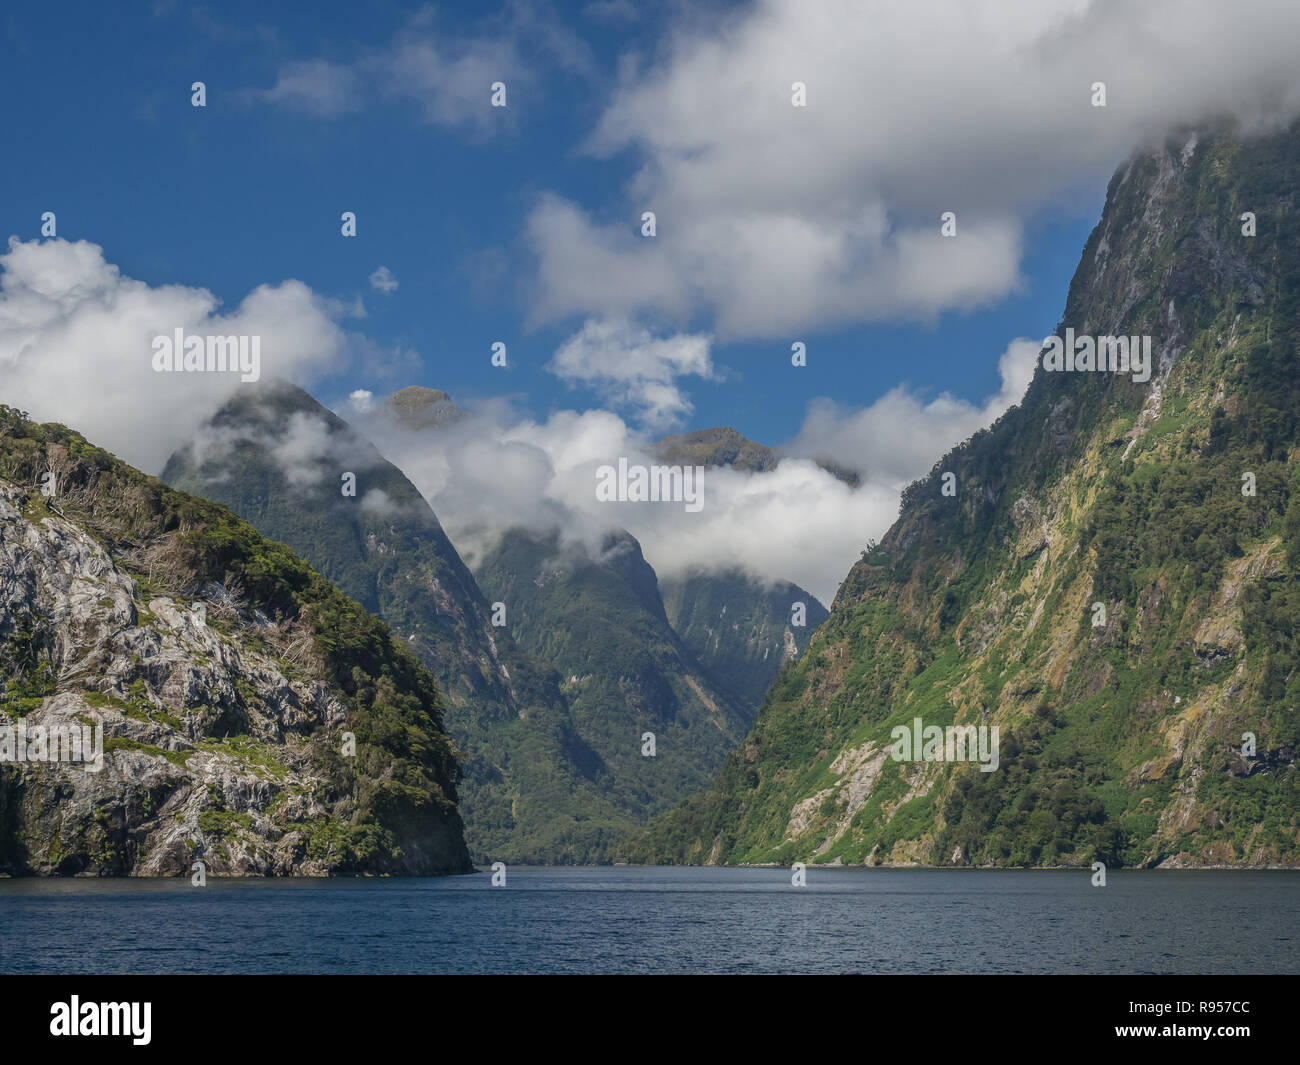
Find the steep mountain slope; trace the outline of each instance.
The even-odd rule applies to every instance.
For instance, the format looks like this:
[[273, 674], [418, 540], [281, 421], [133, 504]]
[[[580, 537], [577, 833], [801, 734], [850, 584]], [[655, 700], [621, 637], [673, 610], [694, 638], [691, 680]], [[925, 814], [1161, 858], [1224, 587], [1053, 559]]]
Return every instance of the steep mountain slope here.
[[[58, 425], [35, 425], [8, 407], [0, 407], [0, 747], [0, 873], [186, 875], [200, 857], [213, 875], [367, 873], [436, 874], [471, 870], [456, 806], [457, 769], [433, 678], [377, 619], [364, 612], [279, 544], [269, 543], [223, 508], [169, 489]], [[80, 761], [48, 761], [54, 749], [36, 738], [60, 728], [80, 730], [84, 744]], [[86, 756], [95, 728], [102, 728], [102, 762]]]
[[[562, 546], [557, 533], [541, 535], [518, 529], [507, 532], [475, 570], [481, 585], [492, 598], [507, 605], [511, 629], [524, 647], [560, 670], [576, 730], [607, 766], [606, 793], [636, 820], [664, 809], [707, 783], [752, 723], [754, 704], [748, 706], [714, 688], [668, 622], [655, 575], [634, 538], [625, 532], [609, 535], [595, 558], [579, 547]], [[655, 734], [655, 756], [642, 753], [645, 732]]]
[[[362, 605], [383, 617], [436, 676], [446, 699], [448, 727], [463, 755], [462, 813], [471, 850], [478, 859], [520, 862], [581, 861], [596, 857], [624, 825], [624, 817], [596, 783], [606, 770], [574, 728], [556, 675], [519, 650], [507, 629], [492, 625], [489, 605], [433, 513], [407, 478], [346, 424], [298, 388], [282, 383], [244, 392], [224, 408], [187, 448], [171, 458], [162, 476], [169, 483], [226, 504], [269, 537], [288, 544]], [[417, 402], [405, 405], [410, 417], [430, 417], [430, 408]], [[346, 474], [355, 476], [355, 495], [345, 495]]]
[[[815, 628], [829, 615], [825, 607], [807, 591], [787, 581], [765, 582], [736, 569], [725, 571], [698, 571], [660, 579], [660, 586], [670, 623], [715, 685], [747, 705], [757, 708], [783, 664], [803, 653]], [[662, 462], [729, 468], [742, 472], [765, 473], [775, 470], [781, 458], [778, 450], [755, 442], [728, 426], [662, 437], [655, 450]], [[833, 468], [825, 461], [818, 463], [852, 485], [857, 476]], [[793, 624], [795, 603], [804, 603], [803, 625]]]
[[[820, 603], [792, 585], [768, 586], [735, 573], [718, 576], [699, 574], [671, 584], [689, 638], [679, 638], [666, 614], [655, 574], [632, 535], [620, 530], [595, 555], [548, 532], [513, 527], [475, 565], [474, 574], [487, 597], [507, 606], [508, 629], [527, 652], [561, 672], [575, 730], [596, 755], [591, 771], [600, 790], [626, 817], [629, 828], [705, 783], [752, 722], [761, 697], [787, 655], [806, 646], [808, 632], [827, 615]], [[387, 398], [377, 412], [398, 428], [440, 428], [466, 417], [442, 391], [411, 386]], [[693, 434], [713, 449], [707, 456], [697, 447], [692, 460], [712, 465], [774, 452], [748, 441], [732, 429]], [[653, 760], [641, 754], [643, 732], [655, 732], [657, 753]], [[791, 605], [798, 600], [806, 604], [805, 627], [791, 626]]]
[[[1300, 711], [1300, 494], [1294, 466], [1300, 441], [1300, 214], [1300, 136], [1295, 131], [1244, 142], [1222, 132], [1182, 138], [1133, 158], [1111, 180], [1103, 217], [1086, 244], [1057, 333], [1150, 335], [1155, 363], [1148, 384], [1116, 372], [1037, 372], [1022, 404], [941, 460], [926, 479], [908, 488], [897, 524], [852, 569], [804, 658], [776, 682], [752, 732], [708, 791], [689, 800], [622, 851], [630, 860], [1024, 865], [1131, 864], [1142, 865], [1300, 865]], [[893, 727], [928, 724], [1000, 727], [998, 769], [953, 761], [893, 759]], [[1254, 213], [1258, 236], [1243, 235], [1244, 213]]]
[[[728, 696], [750, 723], [764, 694], [784, 662], [802, 653], [813, 630], [829, 613], [808, 591], [785, 581], [764, 581], [735, 569], [719, 572], [695, 571], [679, 576], [657, 578], [669, 624], [694, 660], [691, 668], [707, 686]], [[656, 457], [664, 463], [733, 468], [742, 472], [771, 472], [781, 458], [776, 450], [750, 440], [731, 427], [722, 427], [663, 437], [656, 445]], [[406, 429], [438, 429], [469, 417], [440, 390], [411, 386], [385, 398], [378, 411], [393, 426]], [[519, 574], [507, 574], [501, 569], [508, 559], [538, 565], [537, 549], [516, 550], [525, 541], [555, 541], [520, 528], [508, 532], [522, 538], [496, 552], [492, 572], [496, 585], [514, 585]], [[610, 628], [598, 615], [588, 618], [594, 633], [617, 639], [617, 626]], [[619, 596], [623, 578], [616, 570], [604, 570], [613, 578], [613, 596]], [[795, 624], [793, 606], [803, 602], [803, 625]], [[597, 564], [583, 570], [588, 581], [603, 569]], [[483, 580], [483, 559], [475, 563], [475, 576]], [[531, 644], [528, 648], [546, 662], [551, 660]], [[538, 616], [536, 629], [547, 628], [547, 622]], [[656, 604], [649, 608], [652, 616], [661, 608]], [[851, 482], [854, 475], [835, 473]], [[545, 609], [544, 603], [534, 602], [534, 609]]]
[[[693, 572], [681, 577], [659, 579], [667, 620], [713, 685], [745, 706], [757, 708], [782, 666], [804, 653], [815, 629], [830, 613], [811, 593], [789, 582], [781, 581], [766, 585], [739, 570], [719, 572]], [[795, 607], [802, 603], [802, 624], [796, 624]]]

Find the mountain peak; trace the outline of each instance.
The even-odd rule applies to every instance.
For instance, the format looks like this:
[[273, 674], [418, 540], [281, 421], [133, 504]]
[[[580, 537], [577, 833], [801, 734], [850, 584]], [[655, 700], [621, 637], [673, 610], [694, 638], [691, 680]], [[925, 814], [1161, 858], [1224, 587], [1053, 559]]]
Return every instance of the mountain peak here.
[[467, 414], [453, 403], [449, 394], [444, 391], [420, 386], [408, 386], [394, 393], [385, 400], [385, 406], [393, 415], [402, 428], [414, 430], [438, 428], [465, 418]]
[[707, 466], [728, 466], [742, 471], [765, 472], [776, 469], [780, 457], [776, 450], [748, 439], [733, 427], [724, 426], [665, 436], [657, 444], [657, 455], [662, 461]]

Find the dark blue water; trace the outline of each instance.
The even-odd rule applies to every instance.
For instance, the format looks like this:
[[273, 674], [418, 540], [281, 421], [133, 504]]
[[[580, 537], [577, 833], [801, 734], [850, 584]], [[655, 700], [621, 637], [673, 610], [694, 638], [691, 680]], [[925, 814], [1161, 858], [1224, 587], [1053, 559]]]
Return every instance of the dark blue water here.
[[506, 887], [491, 887], [490, 874], [422, 880], [216, 880], [196, 889], [186, 880], [0, 880], [0, 971], [8, 973], [653, 973], [657, 972], [786, 973], [1300, 973], [1300, 874], [1260, 872], [1111, 872], [1105, 888], [1092, 887], [1090, 872], [1003, 872], [811, 869], [806, 887], [792, 888], [788, 869], [627, 868], [531, 869], [509, 869]]

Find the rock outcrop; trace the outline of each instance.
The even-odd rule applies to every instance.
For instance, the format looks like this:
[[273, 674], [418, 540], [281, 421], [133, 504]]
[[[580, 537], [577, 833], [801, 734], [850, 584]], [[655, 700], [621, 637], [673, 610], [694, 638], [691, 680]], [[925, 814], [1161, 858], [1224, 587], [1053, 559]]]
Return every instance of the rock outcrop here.
[[[208, 875], [438, 874], [471, 869], [455, 804], [458, 773], [432, 677], [372, 619], [279, 545], [268, 543], [222, 508], [175, 493], [56, 426], [37, 426], [0, 407], [0, 737], [0, 834], [0, 873], [187, 876], [199, 861]], [[35, 738], [76, 732], [90, 740], [77, 759], [55, 757]], [[46, 498], [38, 487], [53, 473], [54, 494]]]

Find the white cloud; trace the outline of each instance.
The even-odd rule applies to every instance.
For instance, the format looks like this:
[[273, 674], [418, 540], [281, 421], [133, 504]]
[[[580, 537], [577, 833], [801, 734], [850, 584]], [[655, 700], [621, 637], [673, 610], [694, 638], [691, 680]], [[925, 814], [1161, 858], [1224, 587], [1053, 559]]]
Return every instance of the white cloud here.
[[0, 375], [4, 402], [28, 411], [37, 419], [61, 421], [145, 471], [156, 472], [174, 449], [241, 387], [237, 374], [153, 372], [152, 339], [180, 328], [188, 334], [260, 335], [262, 377], [309, 379], [336, 366], [345, 348], [344, 338], [321, 299], [299, 280], [259, 286], [228, 312], [209, 290], [178, 285], [154, 286], [123, 276], [94, 243], [57, 240], [24, 242], [11, 237], [7, 253], [0, 255]]
[[[503, 402], [473, 411], [469, 419], [435, 430], [401, 430], [380, 405], [364, 413], [353, 405], [346, 414], [411, 479], [435, 510], [459, 550], [471, 564], [510, 527], [560, 531], [565, 541], [595, 555], [605, 532], [624, 527], [640, 540], [646, 557], [661, 576], [740, 566], [759, 578], [793, 580], [827, 602], [869, 538], [882, 536], [897, 515], [900, 490], [928, 471], [945, 450], [991, 422], [1024, 395], [1040, 347], [1037, 341], [1016, 339], [1000, 357], [1001, 389], [981, 406], [945, 395], [926, 402], [900, 387], [864, 410], [847, 410], [826, 399], [810, 405], [804, 427], [774, 472], [754, 473], [715, 468], [704, 474], [704, 507], [699, 513], [687, 513], [681, 505], [657, 503], [601, 503], [595, 496], [596, 468], [625, 456], [631, 463], [655, 464], [653, 439], [610, 411], [558, 411], [542, 422], [520, 417]], [[825, 455], [861, 471], [861, 484], [851, 488], [811, 461]], [[586, 348], [574, 360], [587, 366]]]
[[[574, 315], [709, 313], [718, 338], [769, 336], [870, 320], [927, 318], [945, 309], [968, 309], [999, 299], [1018, 284], [1025, 218], [1083, 184], [1100, 182], [1133, 147], [1178, 125], [1231, 114], [1251, 124], [1300, 112], [1300, 68], [1294, 62], [1300, 7], [1289, 0], [1151, 0], [1139, 5], [1100, 0], [937, 0], [924, 4], [865, 3], [860, 0], [761, 0], [712, 18], [680, 18], [656, 63], [631, 64], [587, 145], [599, 157], [630, 151], [640, 168], [618, 202], [602, 212], [544, 194], [530, 216], [525, 234], [538, 260], [532, 316], [535, 322]], [[657, 212], [658, 237], [640, 238], [636, 221], [644, 209]], [[957, 236], [940, 237], [940, 214], [957, 212]], [[1091, 84], [1106, 82], [1107, 107], [1091, 106]], [[807, 107], [791, 107], [791, 85], [807, 85]]]
[[399, 286], [399, 282], [386, 266], [380, 265], [368, 278], [371, 289], [388, 294], [396, 290]]
[[[470, 559], [512, 526], [561, 530], [566, 540], [595, 552], [604, 531], [625, 527], [641, 540], [648, 559], [665, 576], [697, 567], [743, 566], [758, 576], [790, 578], [828, 600], [868, 537], [879, 537], [895, 518], [899, 489], [927, 471], [944, 450], [986, 425], [1024, 394], [1040, 343], [1018, 338], [1001, 356], [1002, 387], [984, 405], [943, 395], [927, 401], [900, 386], [864, 410], [845, 410], [827, 399], [811, 404], [803, 427], [776, 471], [762, 475], [715, 468], [705, 475], [705, 509], [693, 515], [672, 504], [601, 504], [595, 497], [596, 467], [618, 459], [654, 463], [653, 431], [690, 408], [675, 382], [681, 375], [713, 375], [708, 337], [685, 334], [660, 340], [622, 320], [591, 320], [557, 352], [552, 369], [568, 380], [589, 385], [644, 419], [640, 430], [609, 410], [557, 411], [543, 422], [518, 416], [505, 401], [485, 405], [468, 419], [431, 432], [399, 431], [366, 388], [348, 397], [347, 417], [415, 482]], [[325, 302], [296, 280], [257, 288], [227, 315], [209, 291], [176, 285], [154, 287], [122, 276], [95, 245], [62, 241], [14, 242], [0, 261], [0, 364], [5, 400], [44, 420], [61, 420], [145, 470], [154, 470], [240, 387], [236, 376], [152, 372], [151, 338], [179, 327], [188, 333], [261, 334], [264, 374], [302, 381], [335, 366], [352, 345], [329, 317]], [[298, 413], [273, 438], [258, 440], [295, 485], [310, 485], [374, 459], [367, 449], [329, 430], [323, 419]], [[860, 470], [864, 482], [851, 489], [809, 461], [823, 455]], [[228, 438], [199, 432], [196, 447], [224, 446]], [[383, 510], [387, 501], [377, 496], [366, 507]]]
[[509, 42], [486, 38], [453, 41], [416, 30], [409, 30], [398, 36], [391, 50], [366, 62], [367, 68], [379, 78], [383, 91], [390, 96], [416, 102], [424, 121], [445, 126], [467, 125], [486, 127], [490, 116], [490, 86], [495, 82], [518, 81], [524, 76], [514, 49]]
[[635, 409], [641, 422], [649, 428], [660, 429], [672, 426], [693, 409], [689, 399], [677, 384], [678, 377], [690, 375], [708, 379], [713, 376], [709, 337], [702, 335], [679, 334], [661, 339], [624, 319], [589, 319], [580, 330], [561, 345], [547, 368], [567, 383], [587, 385], [597, 390], [609, 402], [620, 407]]
[[868, 482], [895, 493], [928, 471], [943, 453], [997, 419], [1009, 407], [1021, 401], [1033, 375], [1042, 341], [1018, 338], [1010, 343], [999, 359], [1000, 391], [982, 404], [974, 404], [945, 392], [927, 401], [901, 384], [865, 408], [848, 408], [827, 397], [810, 402], [801, 431], [786, 449], [789, 454], [811, 458], [829, 458], [858, 472]]
[[[335, 437], [323, 417], [303, 411], [293, 411], [282, 431], [269, 438], [252, 438], [254, 442], [267, 452], [282, 471], [292, 488], [308, 488], [318, 484], [340, 466], [347, 467], [356, 451], [346, 437]], [[227, 440], [235, 440], [233, 434], [227, 434]]]
[[273, 89], [244, 91], [245, 99], [266, 102], [322, 118], [333, 118], [359, 111], [374, 99], [383, 98], [414, 105], [422, 122], [447, 127], [461, 127], [488, 134], [512, 118], [514, 111], [490, 107], [490, 86], [497, 81], [507, 84], [507, 102], [517, 110], [521, 96], [511, 94], [537, 84], [540, 71], [554, 68], [568, 73], [589, 74], [594, 64], [587, 46], [561, 23], [549, 5], [532, 0], [510, 0], [499, 13], [481, 21], [475, 33], [451, 30], [452, 19], [441, 19], [432, 5], [423, 5], [400, 28], [386, 47], [363, 50], [348, 64], [318, 58], [282, 63]]
[[317, 117], [331, 118], [356, 112], [362, 107], [360, 78], [349, 66], [318, 59], [288, 62], [279, 69], [276, 83], [272, 88], [264, 90], [244, 90], [244, 99], [265, 102], [304, 112]]
[[385, 516], [400, 512], [400, 508], [384, 490], [376, 488], [368, 491], [363, 495], [360, 504], [362, 510], [367, 513], [378, 516]]

